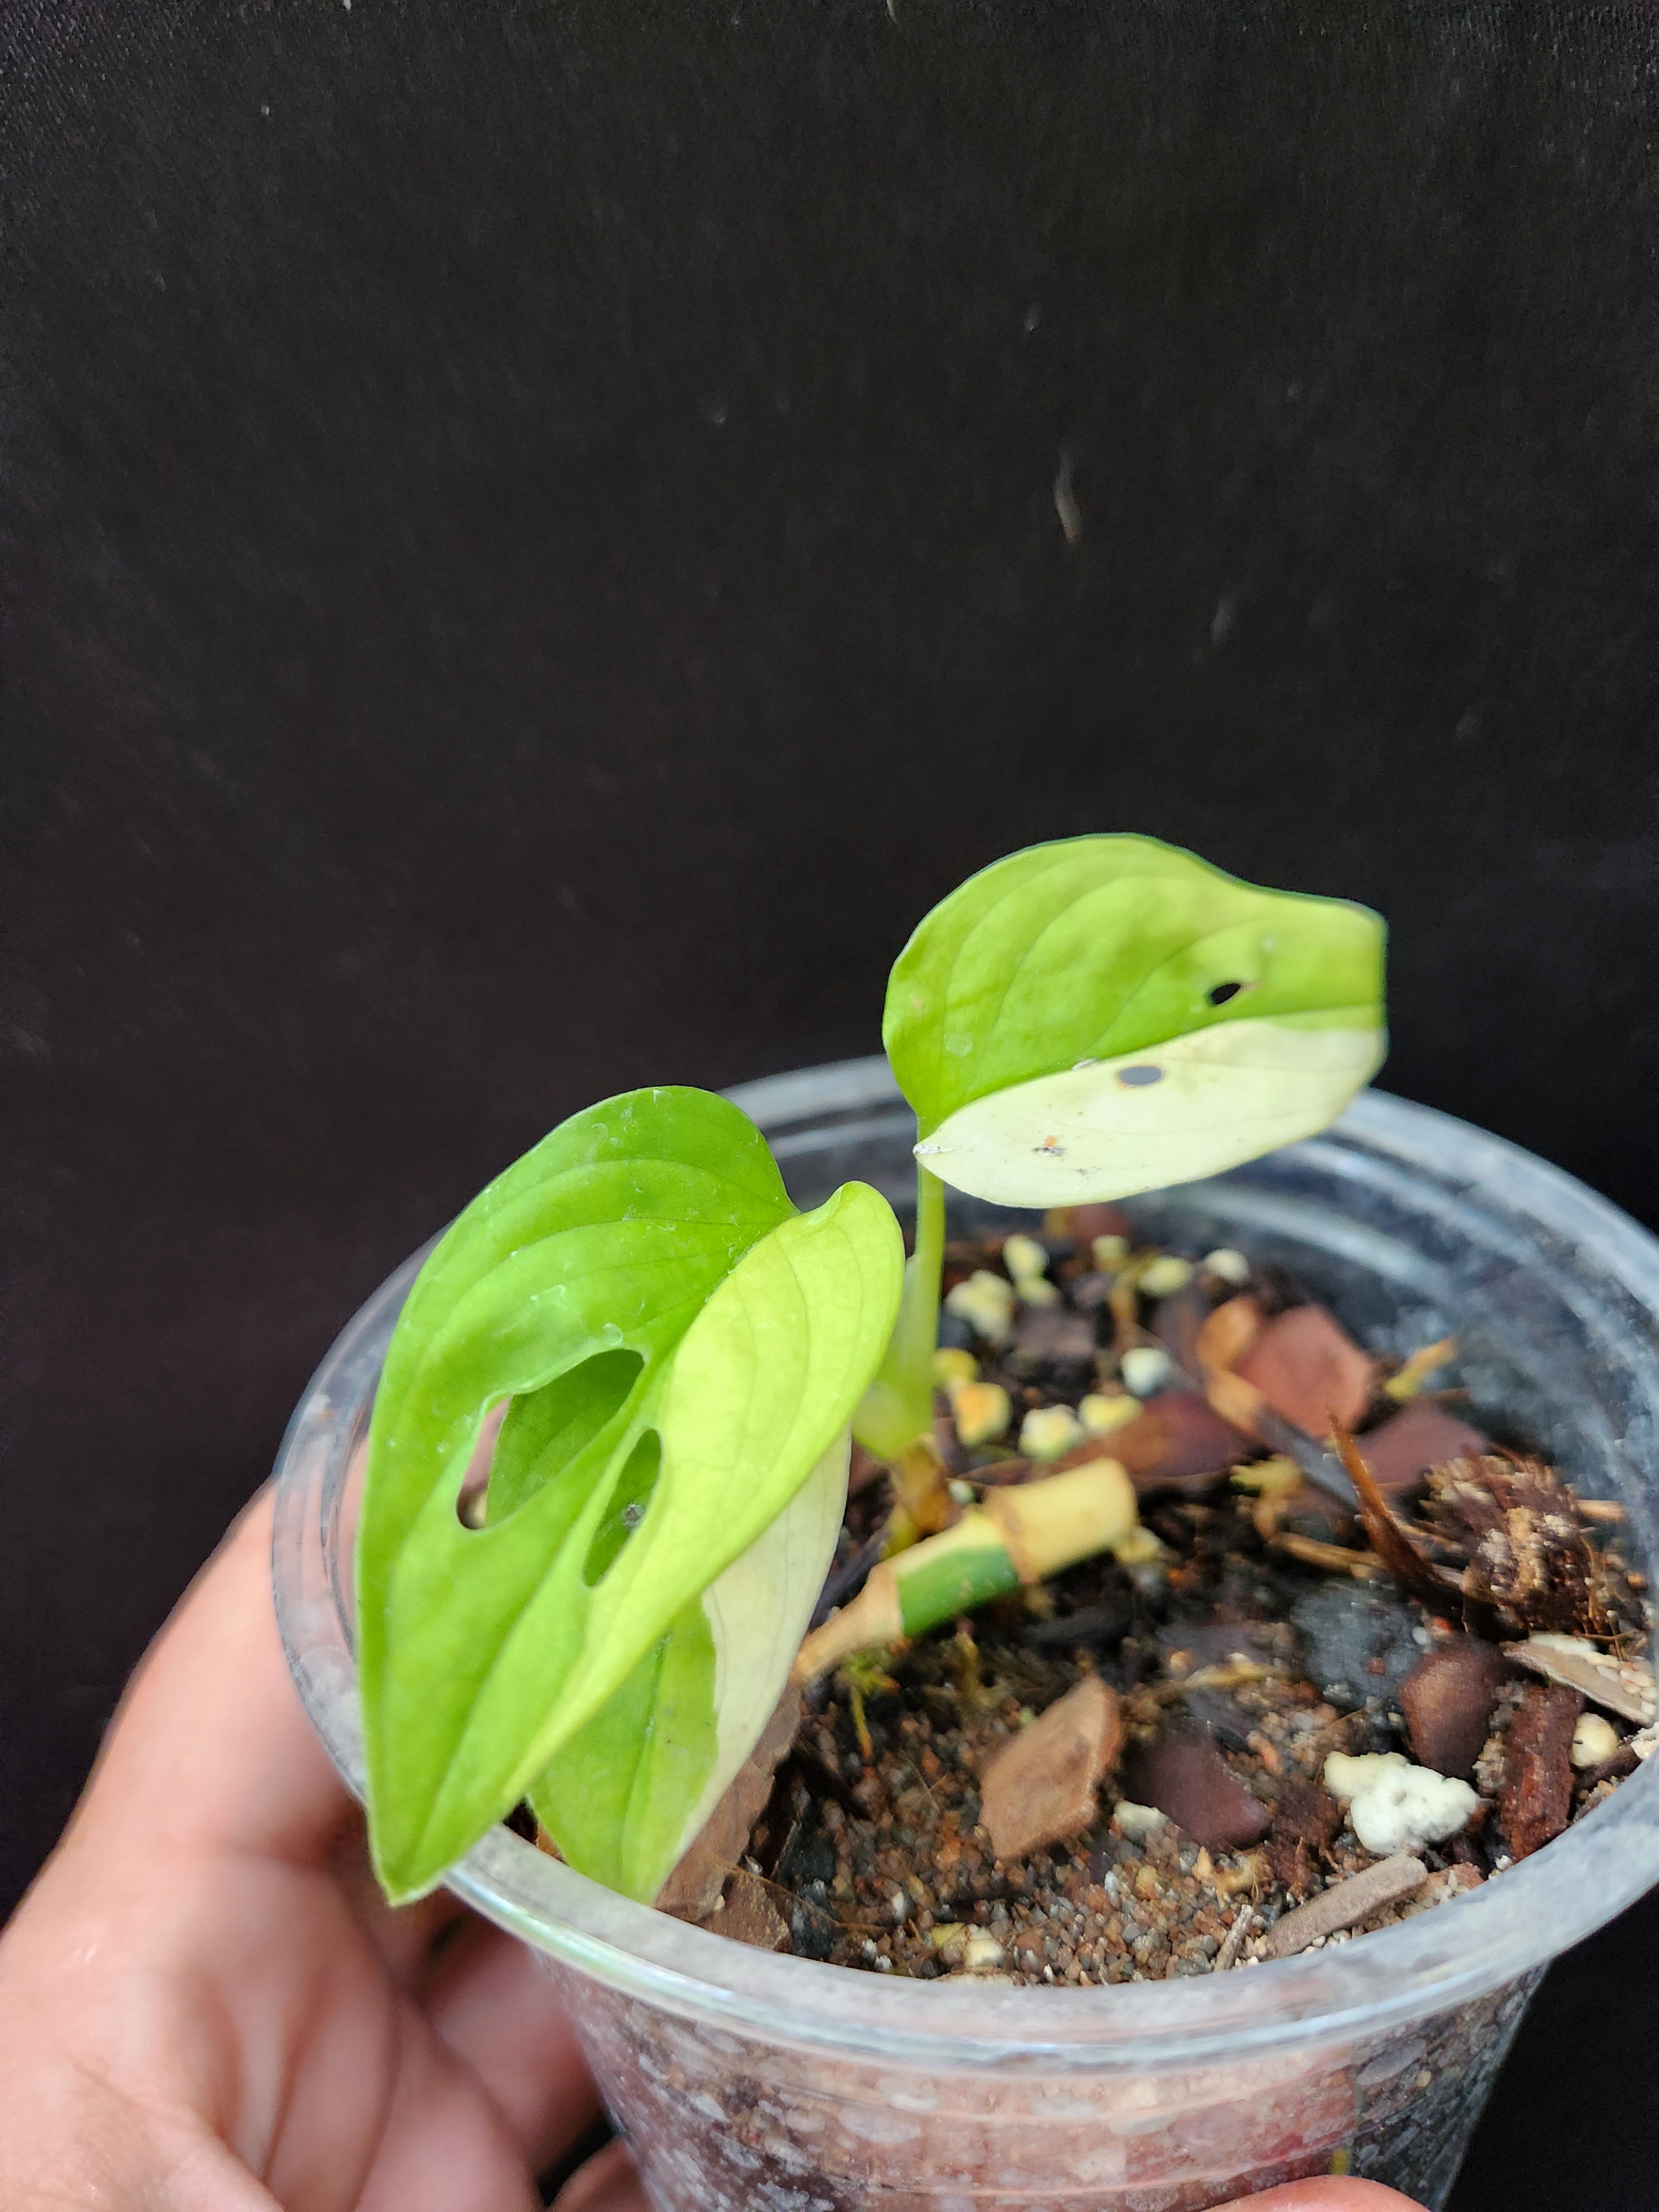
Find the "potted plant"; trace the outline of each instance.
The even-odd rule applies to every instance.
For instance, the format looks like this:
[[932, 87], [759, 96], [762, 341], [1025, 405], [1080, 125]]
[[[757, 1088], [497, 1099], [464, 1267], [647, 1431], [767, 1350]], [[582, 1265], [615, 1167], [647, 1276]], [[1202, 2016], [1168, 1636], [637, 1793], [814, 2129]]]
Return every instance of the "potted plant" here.
[[[1626, 1449], [1659, 1411], [1659, 1369], [1641, 1322], [1659, 1302], [1656, 1248], [1601, 1200], [1493, 1139], [1373, 1095], [1321, 1136], [1381, 1057], [1381, 927], [1360, 908], [1254, 890], [1146, 839], [1097, 838], [1036, 848], [975, 877], [924, 922], [893, 971], [881, 1063], [784, 1078], [725, 1103], [686, 1091], [639, 1093], [574, 1117], [474, 1201], [424, 1266], [401, 1271], [343, 1336], [289, 1431], [276, 1541], [278, 1606], [302, 1693], [349, 1779], [368, 1793], [377, 1865], [394, 1896], [444, 1880], [537, 1947], [562, 1984], [611, 2109], [662, 2204], [1198, 2207], [1336, 2163], [1437, 2201], [1540, 1965], [1652, 1880], [1650, 1778], [1644, 1771], [1563, 1838], [1451, 1910], [1258, 1970], [1096, 1989], [1011, 1988], [969, 1975], [922, 1984], [748, 1948], [648, 1906], [745, 1766], [784, 1692], [841, 1529], [850, 1425], [893, 1473], [888, 1630], [914, 1637], [1034, 1575], [981, 1493], [957, 1498], [935, 1439], [934, 1358], [947, 1182], [972, 1227], [1000, 1209], [1124, 1200], [1150, 1243], [1283, 1259], [1378, 1348], [1454, 1318], [1480, 1394], [1595, 1495], [1622, 1499], [1645, 1547], [1648, 1471]], [[1137, 1547], [1135, 1496], [1108, 1451], [1081, 1461], [1053, 1557]], [[562, 1859], [498, 1825], [526, 1795]], [[909, 1167], [919, 1181], [911, 1261], [890, 1207]], [[458, 1512], [471, 1468], [488, 1468], [482, 1512]]]

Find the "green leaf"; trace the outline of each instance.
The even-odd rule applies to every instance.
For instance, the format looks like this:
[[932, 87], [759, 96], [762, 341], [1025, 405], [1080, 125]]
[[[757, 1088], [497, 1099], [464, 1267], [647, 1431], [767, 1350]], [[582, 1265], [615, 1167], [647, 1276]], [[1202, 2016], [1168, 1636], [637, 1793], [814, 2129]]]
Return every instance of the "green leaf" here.
[[778, 1703], [832, 1559], [845, 1504], [848, 1451], [843, 1431], [785, 1510], [744, 1553], [681, 1613], [605, 1705], [569, 1739], [529, 1792], [532, 1806], [568, 1863], [614, 1889], [647, 1902], [653, 1899], [744, 1764]]
[[945, 1182], [993, 1202], [1037, 1207], [1118, 1196], [1218, 1171], [1326, 1126], [1382, 1063], [1383, 925], [1374, 913], [1345, 902], [1260, 890], [1152, 838], [1101, 835], [1042, 845], [1004, 859], [969, 880], [926, 917], [894, 965], [883, 1033], [896, 1077], [919, 1117], [918, 1158]]
[[[357, 1550], [359, 1648], [374, 1853], [384, 1887], [396, 1899], [418, 1894], [512, 1805], [557, 1750], [614, 1694], [684, 1608], [759, 1536], [799, 1490], [848, 1419], [883, 1351], [897, 1304], [902, 1249], [890, 1208], [867, 1187], [848, 1183], [814, 1214], [795, 1214], [763, 1139], [737, 1109], [704, 1092], [670, 1089], [631, 1093], [573, 1117], [485, 1190], [461, 1216], [424, 1267], [395, 1332], [374, 1407]], [[509, 1397], [483, 1528], [463, 1528], [455, 1501], [484, 1415]]]

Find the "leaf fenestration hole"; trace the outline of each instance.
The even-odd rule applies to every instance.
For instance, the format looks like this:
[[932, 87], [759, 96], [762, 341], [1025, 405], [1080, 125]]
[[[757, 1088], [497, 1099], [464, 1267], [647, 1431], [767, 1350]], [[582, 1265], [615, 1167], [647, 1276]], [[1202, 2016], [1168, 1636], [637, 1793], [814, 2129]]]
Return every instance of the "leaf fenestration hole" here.
[[590, 1589], [601, 1580], [644, 1519], [660, 1471], [661, 1449], [658, 1432], [648, 1430], [638, 1439], [623, 1468], [601, 1521], [592, 1539], [583, 1568], [583, 1580]]
[[1208, 1003], [1213, 1006], [1222, 1006], [1238, 995], [1246, 987], [1242, 981], [1225, 981], [1214, 985], [1205, 994]]
[[1143, 1087], [1156, 1084], [1163, 1079], [1165, 1072], [1161, 1066], [1148, 1063], [1140, 1063], [1120, 1069], [1117, 1079], [1121, 1084], [1127, 1087]]
[[520, 1509], [560, 1475], [621, 1409], [636, 1383], [644, 1364], [641, 1354], [629, 1350], [614, 1349], [593, 1354], [540, 1389], [512, 1399], [489, 1463], [483, 1519], [493, 1527]]

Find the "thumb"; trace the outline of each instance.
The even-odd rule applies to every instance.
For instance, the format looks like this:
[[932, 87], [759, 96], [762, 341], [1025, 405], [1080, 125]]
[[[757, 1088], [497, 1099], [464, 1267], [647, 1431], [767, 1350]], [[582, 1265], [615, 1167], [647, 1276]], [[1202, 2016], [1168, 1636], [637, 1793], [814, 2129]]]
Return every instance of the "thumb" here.
[[1321, 2178], [1290, 2184], [1234, 2203], [1223, 2212], [1421, 2212], [1421, 2209], [1395, 2191], [1369, 2181], [1335, 2177]]
[[350, 1799], [304, 1712], [289, 1674], [275, 1617], [270, 1580], [271, 1494], [266, 1489], [243, 1511], [140, 1664], [113, 1723], [64, 1844], [70, 1851], [114, 1840], [122, 1851], [236, 1850], [307, 1864], [324, 1862], [349, 1814]]

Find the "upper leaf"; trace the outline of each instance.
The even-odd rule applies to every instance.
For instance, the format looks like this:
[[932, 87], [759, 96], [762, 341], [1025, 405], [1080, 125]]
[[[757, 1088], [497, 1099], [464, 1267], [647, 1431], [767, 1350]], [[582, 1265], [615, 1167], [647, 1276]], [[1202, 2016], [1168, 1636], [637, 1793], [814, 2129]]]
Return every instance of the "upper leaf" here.
[[1325, 1125], [1381, 1062], [1383, 925], [1370, 910], [1345, 902], [1260, 890], [1149, 837], [1102, 835], [1039, 846], [999, 861], [971, 878], [926, 916], [894, 966], [883, 1034], [896, 1077], [917, 1114], [926, 1164], [955, 1187], [1002, 1203], [1036, 1206], [1115, 1196], [1216, 1170]]
[[[612, 1696], [675, 1617], [781, 1512], [847, 1420], [890, 1330], [902, 1261], [897, 1230], [885, 1202], [863, 1185], [848, 1185], [813, 1215], [795, 1215], [763, 1139], [737, 1109], [704, 1092], [672, 1089], [631, 1093], [574, 1116], [474, 1200], [426, 1263], [394, 1334], [374, 1413], [357, 1553], [359, 1641], [373, 1848], [384, 1886], [394, 1898], [418, 1894], [516, 1800], [558, 1747]], [[455, 1499], [484, 1415], [509, 1397], [483, 1529], [462, 1527]]]

